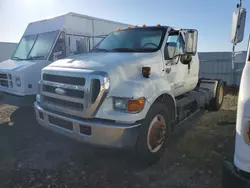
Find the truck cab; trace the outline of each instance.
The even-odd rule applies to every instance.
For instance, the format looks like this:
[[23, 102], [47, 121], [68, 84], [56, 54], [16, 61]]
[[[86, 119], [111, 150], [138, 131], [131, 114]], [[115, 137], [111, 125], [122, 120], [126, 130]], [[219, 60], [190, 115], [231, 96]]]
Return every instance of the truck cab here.
[[166, 142], [170, 134], [178, 124], [182, 122], [201, 108], [211, 107], [218, 110], [223, 102], [223, 88], [219, 80], [199, 80], [198, 76], [199, 68], [199, 60], [197, 52], [197, 40], [198, 32], [194, 30], [177, 29], [172, 27], [158, 25], [149, 27], [143, 26], [118, 30], [109, 34], [88, 53], [80, 54], [56, 61], [42, 70], [39, 93], [35, 104], [36, 118], [41, 125], [51, 130], [82, 142], [105, 147], [135, 149], [142, 158], [151, 162], [159, 159], [164, 152]]
[[26, 106], [33, 106], [38, 89], [38, 82], [40, 79], [41, 70], [54, 61], [76, 54], [87, 52], [110, 32], [115, 30], [118, 27], [125, 27], [125, 24], [110, 21], [78, 14], [74, 13], [69, 13], [64, 15], [53, 18], [30, 23], [26, 29], [11, 58], [0, 63], [0, 103], [4, 104], [8, 104], [21, 107]]

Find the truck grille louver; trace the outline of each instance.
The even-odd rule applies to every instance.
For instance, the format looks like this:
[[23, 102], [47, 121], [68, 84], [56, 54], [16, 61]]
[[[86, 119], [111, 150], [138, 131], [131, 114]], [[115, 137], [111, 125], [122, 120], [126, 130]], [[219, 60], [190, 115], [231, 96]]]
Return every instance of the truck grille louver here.
[[49, 74], [44, 74], [43, 76], [43, 80], [49, 81], [62, 83], [67, 84], [77, 85], [84, 86], [85, 84], [85, 78], [72, 77], [68, 76], [61, 76]]
[[13, 85], [10, 83], [12, 83], [12, 79], [11, 75], [10, 75], [9, 79], [7, 74], [2, 74], [1, 72], [0, 77], [0, 86], [5, 87], [9, 87], [9, 85]]
[[106, 91], [107, 93], [107, 88], [103, 87], [104, 85], [104, 79], [106, 74], [99, 72], [95, 74], [93, 72], [89, 73], [89, 72], [78, 74], [74, 72], [62, 72], [58, 71], [46, 71], [42, 76], [40, 91], [41, 99], [41, 105], [45, 108], [50, 109], [54, 111], [62, 112], [67, 114], [81, 117], [85, 117], [89, 118], [95, 113], [99, 105], [105, 96]]

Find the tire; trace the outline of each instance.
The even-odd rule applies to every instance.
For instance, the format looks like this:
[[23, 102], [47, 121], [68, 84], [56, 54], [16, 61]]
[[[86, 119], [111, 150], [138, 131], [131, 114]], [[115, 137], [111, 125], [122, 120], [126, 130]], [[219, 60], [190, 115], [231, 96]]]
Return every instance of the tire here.
[[208, 109], [212, 111], [218, 111], [221, 107], [223, 103], [224, 99], [225, 90], [224, 87], [224, 83], [220, 80], [218, 83], [216, 90], [216, 94], [215, 98], [211, 99], [210, 103], [209, 104]]
[[[144, 164], [149, 165], [153, 164], [159, 161], [159, 160], [163, 155], [165, 153], [165, 149], [167, 141], [169, 136], [171, 124], [171, 116], [167, 107], [167, 106], [162, 103], [158, 102], [155, 102], [149, 110], [142, 124], [139, 134], [136, 146], [136, 152], [138, 157], [139, 155], [139, 160]], [[158, 140], [158, 144], [157, 142], [156, 140]]]

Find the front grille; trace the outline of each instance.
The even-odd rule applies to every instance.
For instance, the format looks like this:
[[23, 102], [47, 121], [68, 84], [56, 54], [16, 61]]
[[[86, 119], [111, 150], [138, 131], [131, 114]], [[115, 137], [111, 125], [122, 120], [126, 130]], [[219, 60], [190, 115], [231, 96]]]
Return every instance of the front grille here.
[[0, 85], [4, 87], [8, 87], [8, 80], [0, 80]]
[[[63, 95], [68, 96], [82, 99], [83, 97], [84, 99], [84, 91], [79, 90], [67, 89], [65, 88], [64, 90], [67, 92]], [[44, 91], [56, 94], [55, 90], [57, 87], [47, 85], [43, 85], [43, 91]]]
[[54, 76], [55, 69], [53, 69], [51, 73], [47, 70], [43, 74], [41, 82], [41, 88], [40, 95], [41, 105], [46, 109], [78, 117], [85, 118], [91, 117], [99, 106], [99, 104], [104, 96], [104, 92], [108, 90], [102, 86], [104, 86], [104, 77], [107, 81], [106, 73], [82, 70], [79, 74], [79, 70], [75, 72], [67, 72], [65, 75], [65, 72], [61, 72], [58, 70]]
[[44, 96], [43, 100], [45, 100], [43, 101], [51, 104], [58, 105], [58, 106], [72, 109], [77, 110], [81, 110], [81, 112], [84, 108], [84, 105], [81, 103], [70, 102], [68, 101], [55, 98]]
[[43, 74], [43, 80], [48, 81], [67, 84], [77, 85], [84, 86], [85, 84], [85, 79], [83, 78], [77, 77], [63, 76], [57, 75], [47, 74]]
[[12, 78], [10, 74], [9, 78], [8, 80], [8, 75], [6, 74], [2, 74], [1, 72], [0, 77], [0, 86], [5, 87], [9, 87], [10, 84], [12, 87]]
[[0, 79], [7, 79], [7, 77], [8, 79], [7, 74], [0, 74]]

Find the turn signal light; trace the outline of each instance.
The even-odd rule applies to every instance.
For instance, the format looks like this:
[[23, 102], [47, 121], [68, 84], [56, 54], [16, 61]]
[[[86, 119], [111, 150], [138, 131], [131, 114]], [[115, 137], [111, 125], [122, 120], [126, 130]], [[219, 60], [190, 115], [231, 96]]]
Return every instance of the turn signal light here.
[[142, 67], [142, 73], [143, 77], [148, 78], [149, 78], [149, 77], [151, 73], [151, 68], [149, 67]]
[[128, 100], [127, 106], [127, 110], [128, 112], [132, 112], [134, 113], [142, 111], [143, 107], [144, 109], [145, 99], [143, 98], [139, 99], [132, 100], [134, 99], [132, 99]]

